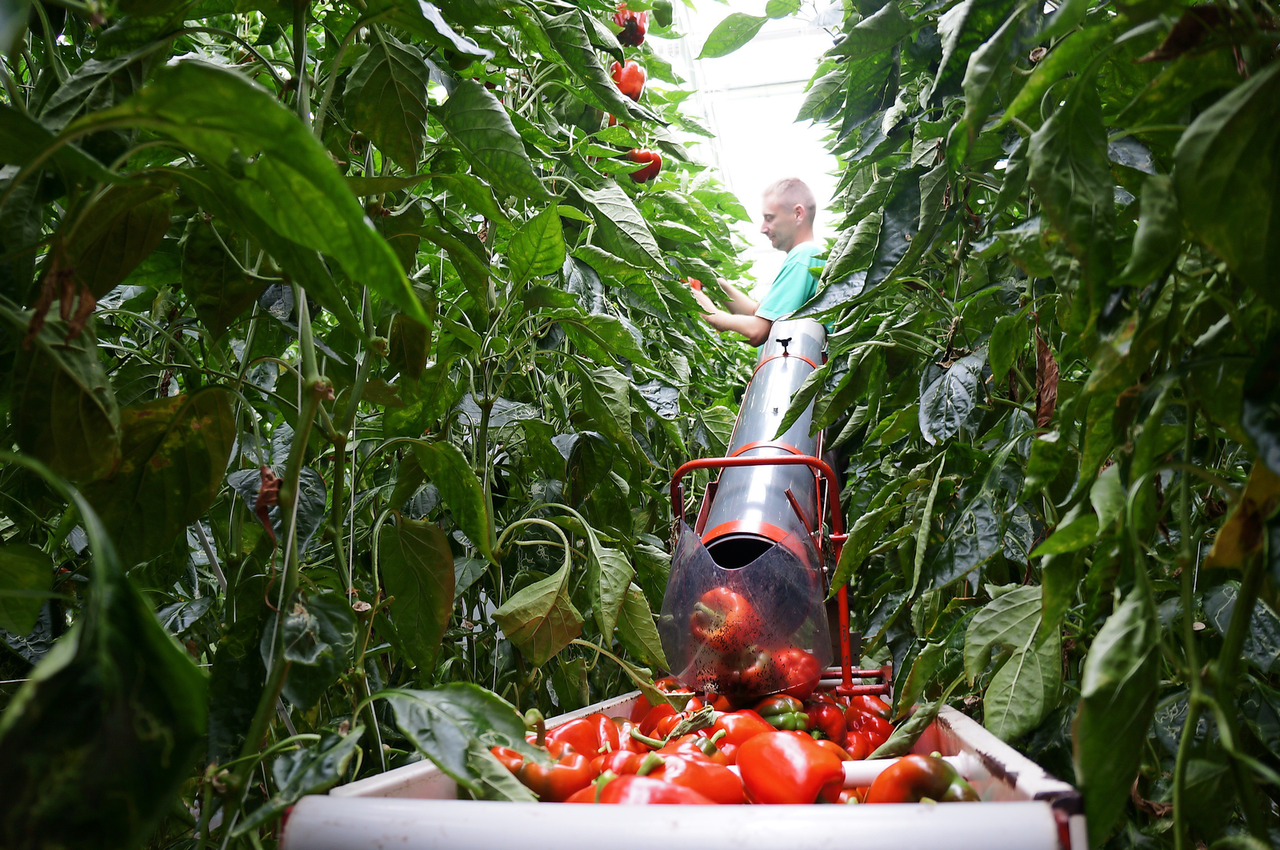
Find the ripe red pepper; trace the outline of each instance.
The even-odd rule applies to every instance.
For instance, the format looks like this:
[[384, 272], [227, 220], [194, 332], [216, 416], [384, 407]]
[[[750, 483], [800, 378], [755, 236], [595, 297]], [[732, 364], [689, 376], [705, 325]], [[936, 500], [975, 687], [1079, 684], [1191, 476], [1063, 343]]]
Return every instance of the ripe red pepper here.
[[654, 686], [660, 691], [667, 694], [675, 694], [693, 696], [695, 692], [690, 689], [685, 685], [673, 676], [665, 676], [654, 681]]
[[[848, 802], [842, 779], [839, 783], [834, 782], [824, 786], [821, 794], [822, 798], [831, 803]], [[815, 740], [819, 746], [837, 756], [841, 762], [853, 760], [849, 753], [832, 740]], [[846, 795], [844, 800], [840, 799], [842, 795]]]
[[801, 702], [796, 698], [783, 694], [779, 694], [766, 698], [755, 706], [755, 712], [776, 729], [787, 731], [805, 731], [808, 727], [808, 717]]
[[643, 92], [647, 77], [645, 69], [633, 60], [629, 60], [624, 63], [613, 62], [611, 68], [611, 76], [621, 93], [634, 101], [638, 102]]
[[712, 728], [713, 734], [723, 730], [726, 734], [721, 740], [720, 746], [731, 745], [739, 747], [748, 740], [758, 735], [777, 731], [768, 722], [753, 710], [746, 709], [735, 712], [722, 714], [715, 719]]
[[839, 744], [843, 742], [847, 731], [844, 713], [839, 707], [832, 703], [825, 702], [811, 703], [807, 708], [808, 724], [810, 729], [819, 731], [828, 739]]
[[631, 162], [639, 164], [647, 163], [645, 166], [631, 173], [631, 177], [635, 182], [642, 183], [647, 182], [657, 176], [662, 166], [662, 156], [654, 151], [642, 149], [633, 149], [627, 153], [627, 157]]
[[653, 736], [658, 724], [662, 719], [678, 715], [672, 705], [664, 704], [653, 707], [645, 714], [638, 727], [640, 733], [647, 736]]
[[726, 767], [695, 756], [668, 755], [664, 757], [662, 765], [647, 775], [653, 778], [695, 790], [717, 803], [729, 805], [745, 803], [742, 780]]
[[801, 648], [790, 647], [773, 652], [773, 663], [785, 681], [788, 687], [782, 692], [802, 700], [807, 699], [813, 691], [821, 676], [821, 668], [816, 658]]
[[725, 733], [717, 732], [712, 737], [707, 734], [708, 730], [703, 729], [683, 736], [669, 743], [657, 751], [660, 755], [688, 755], [709, 760], [717, 764], [726, 765], [731, 763], [727, 755], [716, 745], [723, 740]]
[[510, 771], [514, 774], [518, 773], [524, 761], [524, 756], [516, 750], [501, 746], [495, 746], [490, 748], [490, 752]]
[[805, 732], [786, 731], [760, 735], [750, 739], [739, 748], [738, 765], [744, 784], [752, 799], [764, 804], [806, 804], [815, 802], [819, 794], [828, 785], [843, 785], [843, 764], [835, 754], [821, 747]]
[[595, 789], [589, 788], [570, 802], [610, 804], [658, 804], [713, 805], [713, 801], [696, 790], [645, 776], [621, 776], [607, 783], [599, 793], [598, 801], [594, 799]]
[[758, 618], [750, 602], [743, 595], [724, 587], [718, 587], [704, 592], [695, 605], [690, 620], [690, 633], [694, 640], [724, 655], [736, 654], [745, 649], [756, 636], [759, 626]]
[[759, 695], [776, 690], [779, 678], [774, 665], [772, 654], [767, 650], [752, 646], [748, 648], [736, 677], [736, 685], [743, 694]]
[[867, 695], [862, 695], [849, 698], [848, 708], [867, 714], [878, 716], [886, 720], [891, 720], [891, 708], [886, 702], [875, 696]]
[[647, 29], [649, 15], [648, 11], [632, 11], [627, 9], [625, 2], [620, 2], [613, 17], [614, 23], [623, 30], [617, 34], [618, 42], [625, 46], [637, 47], [643, 44]]
[[599, 775], [609, 771], [618, 776], [636, 774], [645, 758], [644, 754], [629, 750], [621, 749], [614, 752], [598, 756], [593, 761], [593, 767]]
[[866, 803], [892, 803], [919, 802], [925, 798], [938, 802], [980, 801], [980, 797], [969, 783], [948, 763], [937, 757], [913, 754], [901, 758], [880, 773], [871, 786], [866, 797]]
[[865, 733], [858, 731], [850, 731], [846, 733], [843, 744], [844, 748], [854, 760], [862, 760], [867, 758], [870, 753], [874, 748], [870, 746], [870, 741]]
[[595, 713], [570, 721], [546, 732], [546, 740], [549, 745], [556, 742], [567, 743], [577, 751], [586, 755], [590, 758], [601, 752], [610, 752], [618, 749], [620, 745], [619, 731], [612, 719], [602, 713]]
[[638, 729], [638, 724], [625, 718], [616, 717], [611, 718], [618, 729], [619, 739], [619, 749], [640, 753], [649, 752], [649, 747], [636, 739], [630, 734], [633, 728]]
[[855, 708], [850, 708], [845, 713], [845, 720], [847, 728], [851, 731], [861, 732], [867, 737], [868, 743], [873, 749], [878, 747], [888, 740], [894, 730], [893, 724], [878, 715], [867, 714]]
[[597, 775], [588, 756], [577, 752], [567, 745], [557, 743], [548, 750], [556, 760], [551, 766], [544, 766], [532, 761], [524, 762], [517, 776], [521, 783], [537, 794], [541, 802], [563, 802], [576, 792], [590, 784]]

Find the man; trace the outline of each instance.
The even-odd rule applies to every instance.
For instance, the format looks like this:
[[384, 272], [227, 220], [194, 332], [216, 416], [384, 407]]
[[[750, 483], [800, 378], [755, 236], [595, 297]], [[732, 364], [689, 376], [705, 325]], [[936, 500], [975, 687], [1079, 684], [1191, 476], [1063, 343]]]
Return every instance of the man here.
[[773, 322], [797, 310], [816, 293], [817, 279], [809, 270], [821, 248], [813, 240], [813, 222], [817, 204], [809, 187], [798, 178], [785, 178], [766, 188], [763, 197], [763, 221], [761, 230], [769, 239], [773, 247], [788, 254], [763, 301], [757, 302], [723, 279], [717, 279], [718, 284], [729, 300], [729, 311], [721, 309], [703, 292], [694, 289], [693, 296], [706, 312], [704, 319], [719, 332], [733, 331], [745, 335], [752, 345], [759, 346], [766, 342]]

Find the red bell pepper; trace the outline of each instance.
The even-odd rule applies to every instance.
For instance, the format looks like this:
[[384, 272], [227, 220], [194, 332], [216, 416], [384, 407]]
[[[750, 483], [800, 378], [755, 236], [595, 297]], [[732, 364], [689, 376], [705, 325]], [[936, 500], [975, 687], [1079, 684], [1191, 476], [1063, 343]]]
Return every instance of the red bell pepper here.
[[501, 746], [495, 746], [490, 748], [490, 752], [510, 771], [514, 774], [518, 774], [524, 762], [524, 756], [516, 750]]
[[618, 730], [619, 736], [619, 749], [642, 753], [648, 752], [650, 748], [641, 742], [636, 740], [631, 734], [632, 729], [638, 729], [638, 724], [625, 718], [617, 717], [611, 718]]
[[647, 30], [649, 15], [648, 11], [629, 11], [624, 1], [617, 4], [617, 10], [613, 17], [614, 24], [622, 29], [617, 35], [619, 43], [625, 46], [637, 47], [643, 44]]
[[788, 686], [783, 692], [804, 701], [812, 694], [821, 676], [822, 670], [815, 656], [805, 650], [795, 647], [789, 647], [773, 652], [774, 666]]
[[844, 748], [854, 760], [862, 760], [867, 758], [870, 753], [874, 748], [870, 746], [870, 741], [865, 733], [858, 731], [850, 731], [846, 733], [844, 740]]
[[845, 712], [845, 723], [849, 730], [861, 732], [867, 737], [869, 745], [874, 749], [888, 740], [894, 730], [893, 724], [879, 716], [865, 713], [855, 708], [851, 708]]
[[767, 804], [812, 804], [827, 785], [843, 785], [843, 763], [835, 754], [821, 747], [806, 732], [786, 731], [755, 736], [740, 746], [738, 756], [738, 766], [745, 786], [754, 801]]
[[[843, 800], [839, 799], [844, 792], [843, 779], [839, 782], [834, 782], [824, 786], [821, 795], [824, 800], [832, 803], [847, 802], [847, 798]], [[853, 760], [849, 753], [836, 743], [830, 740], [823, 739], [815, 741], [819, 746], [835, 755], [841, 762]]]
[[742, 595], [728, 588], [718, 587], [704, 592], [695, 605], [690, 620], [690, 633], [694, 640], [724, 655], [734, 655], [743, 651], [758, 635], [760, 624], [759, 619], [750, 602]]
[[776, 671], [771, 651], [752, 646], [746, 650], [742, 664], [738, 671], [736, 683], [743, 694], [759, 695], [776, 691], [781, 678]]
[[597, 775], [588, 756], [577, 752], [566, 744], [553, 744], [548, 750], [556, 761], [547, 767], [532, 761], [525, 761], [517, 775], [518, 779], [538, 796], [542, 802], [563, 802], [576, 792], [590, 784]]
[[919, 802], [924, 799], [942, 802], [979, 801], [980, 797], [969, 783], [962, 778], [952, 765], [937, 757], [913, 754], [901, 758], [880, 773], [870, 787], [866, 797], [867, 803], [892, 803]]
[[621, 749], [614, 752], [597, 756], [593, 761], [593, 768], [600, 776], [609, 771], [618, 776], [636, 774], [645, 758], [644, 754], [629, 750]]
[[621, 93], [634, 101], [639, 101], [645, 86], [647, 76], [644, 68], [631, 59], [623, 63], [615, 61], [611, 67], [611, 76]]
[[725, 766], [716, 764], [703, 758], [685, 755], [668, 755], [663, 758], [662, 765], [648, 774], [650, 777], [695, 790], [718, 804], [741, 804], [745, 802], [742, 780]]
[[835, 703], [817, 702], [809, 705], [806, 709], [809, 729], [819, 731], [828, 739], [839, 744], [843, 743], [847, 731], [844, 713]]
[[729, 745], [740, 746], [748, 740], [758, 735], [777, 731], [767, 721], [754, 711], [749, 709], [745, 709], [738, 711], [719, 715], [711, 727], [713, 734], [722, 730], [726, 733], [719, 746]]
[[653, 736], [659, 722], [664, 718], [676, 716], [677, 712], [670, 704], [664, 704], [653, 707], [645, 714], [638, 727], [640, 733], [647, 736]]
[[850, 697], [848, 705], [849, 709], [880, 717], [886, 720], [891, 720], [891, 708], [886, 702], [875, 696], [867, 695]]
[[718, 764], [725, 765], [731, 764], [728, 754], [721, 750], [718, 745], [727, 733], [723, 732], [716, 732], [712, 735], [708, 735], [708, 730], [704, 730], [684, 735], [668, 744], [657, 751], [660, 755], [689, 755], [699, 758], [704, 758]]
[[619, 730], [612, 719], [602, 713], [593, 714], [567, 722], [547, 732], [546, 737], [548, 744], [560, 742], [569, 744], [577, 751], [591, 758], [601, 752], [610, 752], [618, 749], [620, 744]]
[[712, 805], [713, 801], [694, 789], [644, 776], [621, 776], [610, 781], [600, 790], [598, 800], [595, 799], [595, 788], [588, 788], [591, 794], [576, 795], [570, 802], [610, 804], [657, 804]]

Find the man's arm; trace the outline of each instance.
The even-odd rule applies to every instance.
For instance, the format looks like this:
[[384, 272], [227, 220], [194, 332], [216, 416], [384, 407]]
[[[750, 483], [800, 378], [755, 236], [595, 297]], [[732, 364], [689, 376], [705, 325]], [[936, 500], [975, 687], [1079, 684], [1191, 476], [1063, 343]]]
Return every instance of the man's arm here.
[[737, 315], [754, 316], [760, 304], [723, 278], [717, 278], [716, 282], [723, 292], [729, 297], [729, 312]]
[[[747, 337], [751, 345], [758, 346], [766, 342], [772, 325], [771, 321], [754, 315], [755, 302], [748, 299], [740, 291], [733, 289], [737, 296], [749, 302], [753, 308], [751, 314], [742, 314], [723, 310], [716, 305], [701, 291], [693, 290], [692, 294], [699, 304], [706, 312], [704, 318], [712, 327], [721, 332], [733, 331]], [[731, 306], [734, 306], [734, 295], [730, 292]], [[722, 287], [729, 287], [727, 283], [721, 282]]]

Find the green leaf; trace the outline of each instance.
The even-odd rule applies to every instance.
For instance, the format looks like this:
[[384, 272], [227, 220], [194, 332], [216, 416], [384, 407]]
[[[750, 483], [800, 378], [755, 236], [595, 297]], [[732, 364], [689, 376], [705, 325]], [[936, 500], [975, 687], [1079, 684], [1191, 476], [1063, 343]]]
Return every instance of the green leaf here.
[[1177, 258], [1181, 245], [1181, 221], [1172, 180], [1163, 175], [1150, 175], [1143, 182], [1140, 206], [1140, 217], [1130, 256], [1121, 274], [1111, 282], [1112, 287], [1131, 286], [1141, 290]]
[[1023, 484], [1022, 497], [1025, 500], [1051, 484], [1058, 476], [1068, 452], [1068, 445], [1056, 430], [1046, 434], [1039, 435], [1032, 441]]
[[1073, 726], [1074, 760], [1076, 774], [1087, 808], [1090, 846], [1100, 846], [1124, 808], [1146, 744], [1159, 689], [1159, 626], [1154, 607], [1142, 583], [1133, 589], [1098, 632], [1085, 659], [1081, 681], [1081, 699]]
[[616, 444], [626, 447], [632, 446], [630, 394], [630, 382], [626, 376], [609, 366], [603, 366], [590, 371], [579, 369], [582, 410], [592, 422], [597, 424], [602, 432]]
[[1090, 513], [1082, 513], [1059, 527], [1043, 542], [1031, 552], [1031, 557], [1072, 552], [1082, 549], [1095, 541], [1098, 535], [1099, 523], [1097, 515]]
[[622, 612], [635, 571], [625, 554], [617, 549], [602, 546], [596, 543], [593, 535], [588, 568], [589, 594], [596, 623], [606, 644], [612, 641], [613, 634]]
[[632, 582], [627, 589], [617, 623], [617, 631], [619, 639], [629, 652], [643, 663], [652, 667], [665, 667], [665, 658], [651, 608], [642, 590]]
[[422, 235], [430, 241], [446, 250], [451, 262], [461, 278], [473, 302], [486, 314], [490, 307], [490, 297], [489, 256], [484, 244], [474, 235], [455, 227], [445, 220], [441, 220], [442, 227], [428, 225], [423, 228]]
[[989, 361], [995, 382], [1002, 382], [1025, 348], [1029, 338], [1028, 325], [1020, 316], [1005, 315], [997, 319], [991, 333], [988, 345]]
[[488, 509], [483, 488], [467, 459], [457, 447], [448, 442], [415, 443], [414, 453], [431, 483], [435, 484], [459, 527], [484, 557], [494, 562], [492, 521]]
[[68, 132], [88, 131], [101, 124], [140, 125], [179, 142], [224, 178], [213, 188], [232, 193], [231, 202], [249, 208], [276, 233], [302, 247], [331, 256], [351, 279], [361, 281], [420, 321], [428, 321], [421, 304], [389, 246], [372, 230], [362, 208], [348, 189], [322, 145], [296, 115], [270, 93], [226, 68], [188, 59], [159, 70], [151, 82], [123, 104], [109, 110], [92, 113], [68, 126]]
[[887, 51], [916, 27], [902, 12], [897, 0], [891, 0], [873, 14], [862, 19], [849, 31], [841, 42], [829, 50], [827, 55], [847, 57], [851, 60], [857, 60]]
[[1055, 628], [1047, 640], [1036, 647], [1034, 631], [1026, 644], [1016, 651], [992, 678], [983, 698], [984, 726], [1001, 739], [1011, 741], [1036, 728], [1056, 705], [1061, 690], [1062, 660], [1060, 636]]
[[925, 386], [921, 394], [919, 410], [919, 423], [921, 433], [929, 444], [936, 445], [964, 432], [972, 432], [977, 427], [985, 397], [983, 378], [986, 356], [983, 350], [958, 360]]
[[[121, 424], [116, 398], [100, 362], [92, 321], [77, 339], [69, 339], [67, 324], [56, 320], [45, 322], [29, 349], [20, 348], [14, 361], [11, 407], [17, 445], [26, 453], [50, 465], [59, 474], [73, 481], [89, 481], [109, 473], [121, 456]], [[0, 316], [7, 322], [10, 337], [16, 339], [25, 334], [30, 317], [0, 304]]]
[[85, 486], [85, 497], [95, 506], [121, 552], [133, 563], [145, 561], [166, 550], [174, 538], [210, 508], [222, 483], [236, 433], [231, 392], [215, 387], [125, 408], [120, 415], [122, 432], [121, 459], [110, 476]]
[[1012, 63], [1011, 48], [1024, 14], [1029, 5], [1025, 4], [1013, 12], [990, 38], [970, 55], [962, 83], [965, 103], [963, 115], [951, 133], [947, 150], [947, 156], [953, 168], [959, 168], [964, 162], [996, 101], [998, 81]]
[[1113, 465], [1100, 473], [1090, 489], [1090, 502], [1096, 511], [1100, 529], [1105, 530], [1124, 514], [1126, 492], [1120, 479], [1120, 466]]
[[67, 250], [78, 280], [99, 299], [127, 277], [158, 245], [170, 227], [170, 211], [176, 196], [165, 186], [111, 186], [90, 210], [87, 223], [79, 227], [67, 241]]
[[248, 277], [233, 257], [238, 251], [240, 259], [244, 258], [243, 243], [234, 234], [215, 230], [216, 224], [198, 216], [193, 219], [182, 241], [181, 262], [182, 289], [194, 308], [199, 319], [212, 333], [215, 340], [221, 338], [233, 322], [256, 302], [266, 288], [266, 283]]
[[525, 740], [525, 723], [512, 705], [490, 691], [471, 683], [453, 683], [428, 691], [402, 689], [384, 692], [395, 718], [396, 725], [423, 755], [459, 784], [478, 794], [483, 792], [482, 781], [487, 772], [473, 766], [472, 741], [486, 747], [498, 745], [510, 747], [532, 754], [532, 750]]
[[493, 614], [494, 620], [534, 668], [542, 666], [580, 634], [583, 620], [569, 598], [569, 570], [567, 565], [545, 579], [530, 584], [511, 596]]
[[490, 752], [489, 748], [472, 739], [466, 745], [467, 766], [475, 781], [480, 788], [478, 793], [472, 792], [475, 798], [489, 800], [503, 800], [515, 802], [537, 802], [537, 796], [520, 782], [512, 772]]
[[[1114, 34], [1108, 27], [1094, 26], [1068, 35], [1056, 44], [1046, 57], [1039, 62], [998, 120], [995, 126], [1003, 127], [1017, 118], [1022, 119], [1028, 111], [1038, 108], [1046, 92], [1066, 74], [1077, 71], [1086, 64], [1098, 46], [1106, 44]], [[1070, 0], [1060, 9], [1073, 2], [1080, 4], [1082, 0]]]
[[[1067, 248], [1081, 263], [1088, 298], [1100, 297], [1101, 287], [1111, 278], [1113, 237], [1115, 214], [1114, 189], [1098, 90], [1093, 73], [1085, 73], [1079, 76], [1066, 94], [1065, 103], [1031, 136], [1028, 150], [1029, 180], [1054, 228], [1060, 233]], [[1101, 304], [1094, 302], [1093, 310], [1100, 309]]]
[[1018, 649], [1029, 645], [1035, 636], [1041, 611], [1041, 588], [1036, 586], [1016, 588], [998, 596], [980, 610], [970, 623], [966, 633], [964, 655], [965, 675], [972, 681], [981, 674], [990, 662], [994, 650], [1006, 647]]
[[402, 167], [412, 173], [421, 159], [427, 116], [427, 92], [430, 76], [424, 57], [416, 47], [401, 43], [375, 26], [370, 31], [372, 36], [368, 49], [360, 58], [348, 76], [343, 97], [348, 120], [354, 128], [363, 133]]
[[546, 208], [523, 224], [512, 238], [509, 247], [509, 259], [512, 281], [517, 287], [532, 278], [550, 274], [560, 269], [566, 257], [562, 226], [555, 205]]
[[599, 235], [606, 249], [626, 261], [640, 268], [660, 269], [664, 268], [661, 252], [652, 233], [641, 215], [625, 192], [615, 183], [611, 181], [598, 190], [584, 190], [580, 193], [594, 215]]
[[379, 536], [379, 562], [388, 594], [393, 597], [390, 609], [404, 652], [424, 675], [430, 675], [453, 608], [455, 581], [454, 561], [447, 537], [434, 524], [401, 518], [395, 526], [384, 525]]
[[368, 4], [366, 18], [385, 19], [418, 35], [435, 45], [471, 57], [484, 60], [493, 59], [493, 51], [478, 45], [473, 39], [456, 31], [443, 16], [437, 6], [425, 0], [374, 0]]
[[938, 16], [937, 31], [942, 43], [942, 55], [935, 78], [919, 100], [923, 107], [936, 94], [946, 95], [957, 91], [967, 68], [969, 57], [991, 38], [1000, 23], [1006, 20], [1017, 4], [1015, 0], [965, 0]]
[[28, 19], [29, 0], [0, 0], [0, 52], [7, 56], [13, 55], [25, 33]]
[[242, 836], [283, 815], [285, 810], [304, 795], [325, 793], [342, 779], [359, 748], [359, 742], [365, 727], [357, 724], [344, 736], [331, 732], [325, 732], [314, 746], [281, 755], [272, 763], [271, 768], [277, 791], [271, 798], [245, 817], [231, 834]]
[[[6, 103], [0, 106], [0, 161], [10, 165], [25, 166], [37, 157], [42, 157], [53, 144], [56, 137], [39, 123]], [[60, 146], [49, 158], [68, 176], [84, 177], [101, 183], [121, 183], [124, 178], [109, 171], [100, 163], [72, 142]], [[15, 0], [4, 0], [11, 3]]]
[[[344, 592], [332, 590], [323, 590], [307, 597], [299, 593], [287, 607], [283, 629], [284, 659], [290, 663], [283, 689], [283, 696], [294, 706], [303, 710], [310, 709], [352, 664], [357, 636], [357, 623], [355, 614]], [[271, 657], [276, 631], [272, 615], [261, 644], [264, 658]]]
[[129, 580], [102, 523], [88, 502], [37, 462], [8, 454], [3, 461], [36, 470], [75, 508], [86, 531], [93, 562], [88, 595], [73, 626], [40, 661], [0, 715], [0, 786], [8, 790], [0, 798], [0, 845], [15, 847], [29, 845], [35, 835], [42, 844], [94, 848], [142, 847], [162, 817], [172, 809], [181, 785], [190, 779], [205, 737], [208, 702], [205, 677], [188, 653], [161, 627], [149, 603]]
[[1174, 183], [1179, 206], [1190, 229], [1227, 263], [1231, 270], [1274, 307], [1280, 306], [1280, 294], [1274, 285], [1272, 272], [1280, 262], [1280, 211], [1277, 207], [1277, 181], [1280, 177], [1280, 123], [1277, 119], [1277, 105], [1280, 101], [1280, 65], [1268, 66], [1202, 112], [1181, 136], [1174, 154], [1176, 163]]
[[837, 66], [812, 80], [795, 121], [809, 120], [825, 121], [833, 117], [840, 108], [844, 99], [848, 71], [846, 66]]
[[437, 116], [479, 177], [507, 194], [544, 200], [546, 192], [535, 174], [521, 139], [504, 107], [480, 82], [465, 80], [457, 85], [439, 112]]
[[707, 38], [697, 59], [719, 58], [735, 51], [753, 39], [769, 18], [753, 16], [735, 11], [722, 20], [712, 31]]
[[41, 609], [52, 592], [52, 577], [54, 566], [49, 555], [31, 544], [14, 544], [0, 545], [0, 628], [14, 635], [21, 636], [28, 635], [36, 625]]

